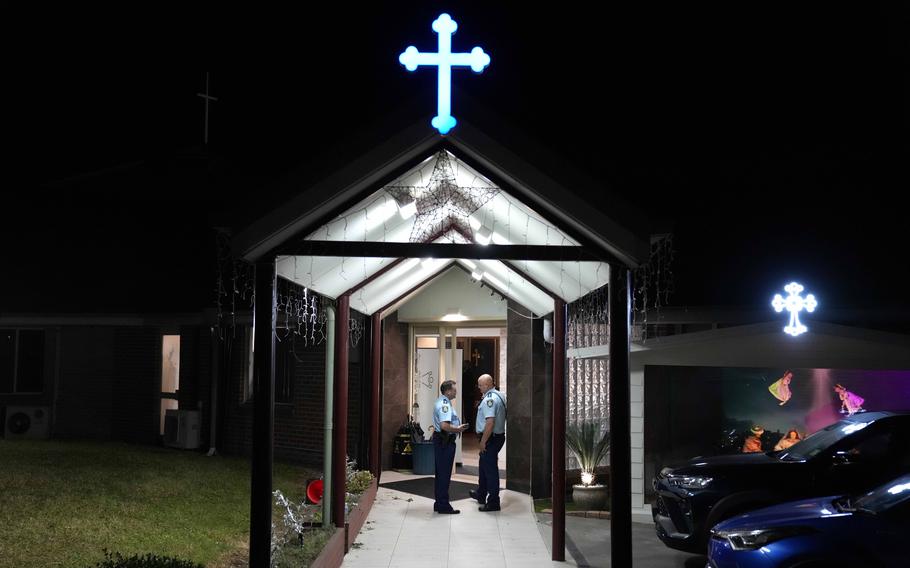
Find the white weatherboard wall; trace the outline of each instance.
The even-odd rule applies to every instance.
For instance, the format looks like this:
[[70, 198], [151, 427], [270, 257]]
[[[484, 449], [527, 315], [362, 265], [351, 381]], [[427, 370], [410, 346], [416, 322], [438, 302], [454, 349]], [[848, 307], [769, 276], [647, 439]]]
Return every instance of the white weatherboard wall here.
[[651, 481], [643, 479], [644, 387], [644, 371], [646, 365], [700, 366], [721, 367], [770, 367], [890, 370], [910, 369], [910, 336], [900, 335], [809, 321], [810, 332], [794, 337], [784, 334], [779, 321], [654, 339], [642, 344], [633, 344], [631, 358], [632, 501], [634, 520], [651, 523], [650, 507], [643, 502], [644, 486]]
[[[481, 288], [479, 283], [473, 281], [464, 270], [454, 268], [438, 278], [398, 309], [398, 318], [399, 322], [439, 322], [442, 317], [451, 310], [459, 311], [469, 319], [465, 321], [501, 321], [506, 319], [507, 302], [501, 301], [498, 293], [491, 296], [489, 288]], [[450, 322], [444, 325], [454, 326], [459, 324]]]

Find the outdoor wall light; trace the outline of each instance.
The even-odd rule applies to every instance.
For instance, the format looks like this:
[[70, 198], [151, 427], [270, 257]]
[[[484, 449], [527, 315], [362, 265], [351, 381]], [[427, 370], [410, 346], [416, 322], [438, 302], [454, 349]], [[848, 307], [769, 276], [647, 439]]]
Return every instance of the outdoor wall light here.
[[475, 239], [477, 243], [485, 246], [489, 244], [491, 240], [492, 236], [492, 231], [483, 226], [481, 226], [475, 233]]

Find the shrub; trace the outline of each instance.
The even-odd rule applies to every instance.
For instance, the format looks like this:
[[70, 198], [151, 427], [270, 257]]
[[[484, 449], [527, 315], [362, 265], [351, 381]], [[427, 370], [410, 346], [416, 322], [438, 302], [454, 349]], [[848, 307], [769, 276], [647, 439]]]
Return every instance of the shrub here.
[[105, 560], [97, 563], [91, 568], [205, 568], [202, 564], [170, 557], [160, 556], [148, 554], [142, 556], [136, 555], [125, 557], [118, 553], [112, 553], [105, 550]]

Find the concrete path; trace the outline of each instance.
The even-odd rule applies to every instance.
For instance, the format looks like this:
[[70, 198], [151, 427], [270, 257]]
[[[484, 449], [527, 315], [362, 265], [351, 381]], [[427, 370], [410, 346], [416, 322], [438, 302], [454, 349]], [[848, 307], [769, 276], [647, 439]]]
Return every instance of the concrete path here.
[[[432, 512], [433, 499], [380, 487], [366, 524], [343, 562], [343, 568], [481, 568], [485, 567], [528, 568], [549, 567], [610, 568], [610, 541], [609, 520], [566, 516], [566, 562], [551, 562], [551, 515], [535, 514], [532, 501], [528, 495], [505, 490], [501, 492], [502, 511], [495, 513], [480, 513], [474, 501], [469, 499], [453, 502], [454, 507], [461, 510], [460, 515], [440, 515]], [[667, 549], [657, 538], [652, 524], [633, 523], [633, 568], [705, 568], [706, 558]], [[381, 484], [420, 477], [391, 471], [382, 473]], [[476, 484], [476, 477], [454, 474], [452, 480]]]
[[[539, 530], [531, 499], [527, 495], [505, 490], [501, 494], [502, 512], [480, 513], [475, 501], [467, 499], [451, 503], [462, 512], [457, 515], [440, 515], [433, 512], [433, 500], [380, 487], [366, 524], [342, 564], [346, 568], [404, 568], [413, 567], [465, 568], [500, 567], [513, 568], [564, 567], [573, 563], [553, 562]], [[381, 484], [414, 477], [391, 472], [382, 472]]]

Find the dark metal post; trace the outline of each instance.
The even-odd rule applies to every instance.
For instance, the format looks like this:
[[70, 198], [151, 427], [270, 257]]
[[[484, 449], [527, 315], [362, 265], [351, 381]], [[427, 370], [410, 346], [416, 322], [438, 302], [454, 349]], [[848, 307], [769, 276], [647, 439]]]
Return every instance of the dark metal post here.
[[221, 340], [220, 336], [221, 328], [214, 324], [211, 328], [210, 348], [211, 352], [210, 387], [210, 406], [209, 410], [210, 416], [209, 447], [208, 455], [213, 456], [217, 454], [217, 433], [219, 405], [219, 392], [221, 349]]
[[631, 273], [626, 267], [610, 264], [609, 301], [609, 415], [611, 442], [610, 454], [611, 476], [611, 566], [632, 566], [631, 463], [630, 386], [630, 311]]
[[255, 270], [254, 343], [254, 407], [250, 523], [250, 568], [268, 568], [270, 561], [272, 506], [273, 442], [274, 424], [274, 378], [276, 311], [276, 281], [277, 275], [275, 258], [257, 262]]
[[380, 312], [372, 314], [371, 357], [371, 413], [370, 452], [371, 470], [378, 481], [381, 471], [381, 460], [380, 437], [381, 419], [380, 414], [381, 410], [380, 391], [382, 335], [382, 321]]
[[566, 303], [560, 299], [554, 299], [553, 331], [552, 420], [552, 561], [565, 561], [565, 431], [566, 427], [565, 410], [565, 371], [566, 327]]
[[335, 427], [333, 433], [333, 492], [332, 497], [333, 501], [332, 514], [336, 527], [344, 528], [345, 521], [346, 469], [347, 447], [348, 387], [349, 336], [350, 302], [350, 296], [345, 294], [337, 298], [336, 331], [335, 346], [334, 413]]

